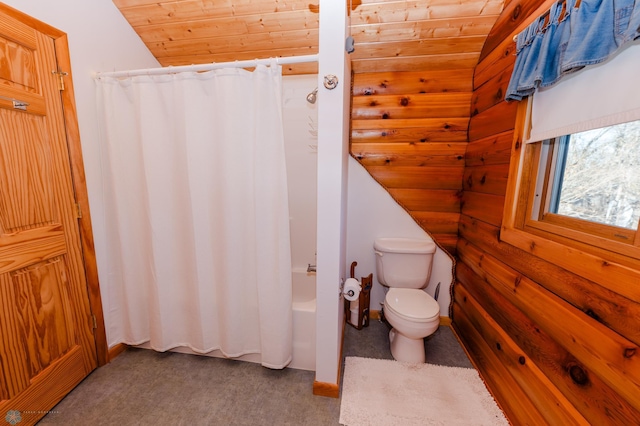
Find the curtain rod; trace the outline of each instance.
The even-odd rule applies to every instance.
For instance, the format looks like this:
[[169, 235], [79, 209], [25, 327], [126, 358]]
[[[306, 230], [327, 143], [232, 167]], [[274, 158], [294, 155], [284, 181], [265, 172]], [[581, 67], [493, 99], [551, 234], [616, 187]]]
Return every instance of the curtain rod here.
[[258, 65], [270, 65], [273, 59], [279, 65], [313, 62], [318, 62], [318, 54], [313, 55], [307, 55], [287, 57], [282, 57], [266, 59], [260, 59], [237, 61], [194, 65], [178, 66], [170, 66], [158, 68], [141, 69], [125, 71], [103, 72], [94, 73], [94, 78], [109, 77], [117, 78], [122, 77], [129, 77], [141, 75], [160, 75], [184, 72], [193, 72], [208, 71], [223, 68], [244, 68], [255, 67]]

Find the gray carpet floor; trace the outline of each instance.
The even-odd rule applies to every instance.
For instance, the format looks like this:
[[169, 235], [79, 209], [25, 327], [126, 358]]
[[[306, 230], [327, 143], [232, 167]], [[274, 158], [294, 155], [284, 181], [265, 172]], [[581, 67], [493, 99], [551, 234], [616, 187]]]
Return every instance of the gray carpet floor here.
[[[53, 409], [39, 424], [44, 425], [217, 425], [339, 425], [340, 399], [313, 396], [312, 389], [315, 373], [295, 369], [271, 370], [252, 363], [169, 352], [163, 353], [140, 349], [129, 349], [107, 365], [96, 370]], [[347, 324], [345, 332], [344, 355], [374, 358], [392, 359], [388, 346], [388, 324], [373, 320], [369, 326], [359, 331]], [[425, 342], [427, 363], [473, 368], [452, 332], [447, 326], [441, 328]]]

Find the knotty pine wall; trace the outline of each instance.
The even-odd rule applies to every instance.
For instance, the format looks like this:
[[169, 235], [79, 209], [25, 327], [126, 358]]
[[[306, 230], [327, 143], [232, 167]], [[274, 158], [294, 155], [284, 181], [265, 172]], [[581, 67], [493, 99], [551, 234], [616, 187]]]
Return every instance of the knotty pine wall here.
[[[469, 140], [465, 158], [456, 276], [454, 291], [453, 326], [494, 394], [514, 424], [572, 424], [621, 425], [640, 424], [640, 396], [637, 346], [640, 342], [640, 301], [627, 299], [613, 291], [503, 242], [499, 239], [517, 104], [503, 102], [504, 93], [515, 61], [513, 35], [517, 26], [544, 1], [538, 0], [515, 0], [508, 4], [490, 34], [474, 74]], [[580, 344], [598, 339], [595, 350]]]
[[465, 152], [470, 113], [469, 108], [472, 96], [472, 68], [458, 70], [440, 70], [408, 72], [363, 73], [353, 75], [351, 155], [364, 166], [367, 170], [414, 219], [423, 229], [427, 230], [444, 249], [454, 254], [456, 249]]

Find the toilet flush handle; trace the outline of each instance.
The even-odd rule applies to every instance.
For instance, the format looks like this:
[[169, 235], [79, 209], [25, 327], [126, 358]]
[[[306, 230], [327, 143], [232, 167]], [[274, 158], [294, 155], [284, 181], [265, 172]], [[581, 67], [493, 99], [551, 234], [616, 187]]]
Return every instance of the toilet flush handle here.
[[375, 254], [380, 257], [383, 257], [383, 253], [379, 251], [375, 250], [374, 249]]

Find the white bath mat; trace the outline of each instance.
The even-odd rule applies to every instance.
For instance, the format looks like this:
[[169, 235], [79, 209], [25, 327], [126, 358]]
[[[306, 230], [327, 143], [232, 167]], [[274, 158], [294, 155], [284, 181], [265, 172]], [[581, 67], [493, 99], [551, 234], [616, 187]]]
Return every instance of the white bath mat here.
[[340, 415], [340, 424], [351, 426], [363, 426], [367, 425], [384, 426], [434, 425], [443, 426], [483, 426], [510, 425], [486, 388], [475, 369], [448, 367], [426, 364], [413, 365], [387, 360], [352, 357], [347, 357], [344, 374]]

